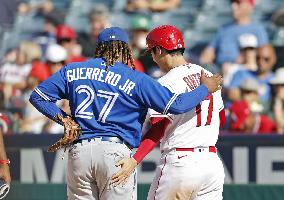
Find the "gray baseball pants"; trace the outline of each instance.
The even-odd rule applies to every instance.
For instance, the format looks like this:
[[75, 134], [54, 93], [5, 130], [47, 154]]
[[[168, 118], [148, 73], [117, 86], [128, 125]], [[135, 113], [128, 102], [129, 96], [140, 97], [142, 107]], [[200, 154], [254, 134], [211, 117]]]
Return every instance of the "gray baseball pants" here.
[[88, 140], [73, 145], [70, 149], [68, 154], [67, 177], [67, 192], [68, 200], [137, 200], [137, 190], [136, 171], [130, 176], [126, 184], [114, 187], [111, 183], [111, 177], [121, 168], [114, 165], [124, 157], [130, 157], [132, 152], [125, 144], [106, 141], [101, 141], [97, 137], [95, 140], [87, 141]]

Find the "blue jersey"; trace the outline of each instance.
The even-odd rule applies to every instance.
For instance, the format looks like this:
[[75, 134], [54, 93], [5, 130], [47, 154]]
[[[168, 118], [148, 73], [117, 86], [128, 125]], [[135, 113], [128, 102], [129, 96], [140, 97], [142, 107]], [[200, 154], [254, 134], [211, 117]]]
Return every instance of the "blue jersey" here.
[[[113, 66], [106, 68], [106, 64], [103, 59], [95, 58], [97, 59], [91, 59], [85, 62], [71, 63], [65, 66], [60, 70], [38, 86], [34, 91], [42, 98], [47, 101], [54, 102], [60, 99], [68, 99], [72, 116], [80, 126], [82, 131], [81, 139], [103, 136], [115, 136], [123, 139], [133, 147], [139, 146], [141, 138], [141, 128], [148, 108], [152, 108], [161, 113], [167, 113], [174, 102], [176, 103], [177, 94], [172, 93], [168, 88], [162, 86], [150, 77], [144, 74], [131, 69], [119, 61]], [[200, 91], [196, 96], [197, 100], [192, 99], [194, 103], [192, 107], [196, 105], [205, 98], [208, 92], [207, 88]], [[37, 108], [44, 105], [37, 104]]]
[[235, 63], [236, 60], [239, 55], [240, 52], [239, 39], [240, 36], [247, 33], [255, 35], [257, 39], [258, 46], [261, 46], [268, 43], [269, 42], [267, 33], [265, 29], [262, 25], [254, 23], [252, 23], [245, 25], [240, 25], [235, 23], [237, 22], [231, 22], [226, 24], [219, 28], [215, 38], [213, 39], [209, 45], [211, 47], [215, 49], [216, 51], [216, 63], [220, 65], [224, 63], [225, 62], [230, 62]]

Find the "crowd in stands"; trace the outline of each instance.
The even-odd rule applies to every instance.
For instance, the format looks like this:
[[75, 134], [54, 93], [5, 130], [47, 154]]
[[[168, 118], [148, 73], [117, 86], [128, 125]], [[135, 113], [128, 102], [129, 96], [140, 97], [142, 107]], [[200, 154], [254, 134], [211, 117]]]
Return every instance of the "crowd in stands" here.
[[[59, 1], [51, 0], [28, 1], [22, 2], [11, 0], [4, 0], [0, 7], [0, 27], [13, 27], [17, 17], [24, 17], [33, 11], [34, 17], [43, 19], [43, 25], [40, 30], [23, 32], [29, 36], [17, 42], [16, 46], [10, 45], [0, 59], [0, 125], [6, 134], [45, 133], [61, 133], [64, 129], [59, 125], [49, 120], [36, 110], [28, 101], [30, 94], [37, 85], [59, 70], [63, 66], [71, 62], [79, 62], [93, 57], [98, 35], [104, 28], [118, 25], [111, 20], [112, 12], [109, 5], [115, 1], [108, 0], [95, 2], [85, 15], [88, 20], [88, 26], [82, 31], [75, 28], [76, 21], [66, 24], [67, 10], [56, 6]], [[222, 73], [224, 79], [223, 92], [224, 104], [227, 112], [227, 124], [224, 129], [229, 134], [239, 133], [244, 134], [284, 134], [284, 65], [276, 66], [279, 56], [270, 40], [270, 32], [261, 20], [253, 21], [253, 14], [257, 8], [257, 1], [263, 2], [267, 0], [221, 0], [229, 3], [220, 6], [229, 6], [231, 20], [219, 27], [211, 39], [198, 54], [189, 48], [185, 50], [189, 61], [203, 66], [210, 71]], [[154, 27], [152, 13], [173, 13], [178, 9], [184, 12], [183, 1], [196, 1], [196, 0], [125, 0], [121, 13], [127, 13], [130, 19], [124, 19], [132, 42], [130, 42], [135, 60], [135, 69], [156, 79], [163, 75], [150, 56], [144, 53], [146, 48], [146, 36], [149, 30]], [[273, 10], [271, 17], [271, 24], [284, 27], [284, 16], [283, 7], [278, 10]], [[69, 108], [67, 100], [57, 102], [68, 114]], [[190, 36], [186, 42], [191, 42]], [[211, 0], [197, 0], [202, 2]], [[60, 1], [66, 4], [69, 1]], [[75, 4], [76, 0], [70, 1]], [[28, 24], [21, 24], [28, 27]], [[187, 12], [192, 12], [189, 8]]]

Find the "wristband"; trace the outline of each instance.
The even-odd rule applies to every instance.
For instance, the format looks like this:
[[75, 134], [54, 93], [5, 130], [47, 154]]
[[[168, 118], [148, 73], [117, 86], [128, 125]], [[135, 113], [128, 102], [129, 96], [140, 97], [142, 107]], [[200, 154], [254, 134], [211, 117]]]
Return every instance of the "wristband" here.
[[0, 164], [10, 164], [10, 160], [8, 159], [6, 160], [0, 160]]

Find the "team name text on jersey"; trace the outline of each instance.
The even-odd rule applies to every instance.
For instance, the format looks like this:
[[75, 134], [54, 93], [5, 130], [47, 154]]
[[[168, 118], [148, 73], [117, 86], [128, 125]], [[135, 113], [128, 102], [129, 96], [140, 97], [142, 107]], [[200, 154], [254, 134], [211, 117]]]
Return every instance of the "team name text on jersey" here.
[[66, 74], [68, 82], [87, 79], [92, 80], [93, 80], [109, 84], [116, 87], [116, 86], [130, 96], [132, 96], [131, 92], [134, 88], [136, 84], [132, 81], [128, 79], [123, 83], [120, 84], [121, 76], [120, 74], [115, 73], [111, 71], [107, 71], [103, 69], [95, 68], [74, 68], [76, 69], [67, 70]]

